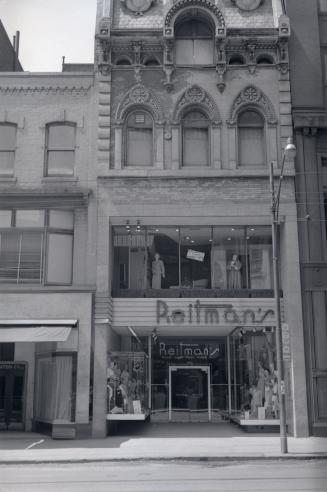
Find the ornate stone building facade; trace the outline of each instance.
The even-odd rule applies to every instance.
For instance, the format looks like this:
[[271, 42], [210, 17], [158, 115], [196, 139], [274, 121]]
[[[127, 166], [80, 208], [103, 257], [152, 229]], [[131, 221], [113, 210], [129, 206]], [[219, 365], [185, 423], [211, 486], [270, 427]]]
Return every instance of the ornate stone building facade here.
[[[293, 135], [292, 125], [288, 46], [290, 25], [279, 0], [234, 0], [118, 1], [99, 0], [96, 33], [95, 67], [98, 96], [97, 181], [98, 218], [97, 281], [94, 342], [93, 436], [104, 436], [113, 422], [128, 420], [175, 421], [214, 421], [229, 418], [245, 426], [278, 426], [279, 406], [276, 395], [275, 317], [271, 269], [271, 224], [268, 163], [273, 162], [275, 173], [279, 173], [287, 138]], [[298, 436], [308, 435], [308, 419], [305, 401], [306, 387], [297, 226], [293, 162], [286, 162], [281, 205], [282, 222], [280, 239], [287, 404], [289, 431]]]

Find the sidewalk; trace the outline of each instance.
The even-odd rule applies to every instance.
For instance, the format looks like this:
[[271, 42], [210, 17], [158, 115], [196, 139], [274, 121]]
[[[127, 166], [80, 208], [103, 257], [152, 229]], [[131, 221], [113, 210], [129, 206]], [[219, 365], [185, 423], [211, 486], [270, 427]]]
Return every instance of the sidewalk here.
[[113, 461], [142, 460], [238, 460], [265, 459], [327, 459], [327, 438], [288, 438], [289, 453], [285, 455], [280, 454], [280, 440], [278, 435], [251, 435], [245, 434], [228, 437], [156, 437], [114, 436], [101, 440], [55, 441], [46, 436], [39, 434], [11, 433], [0, 433], [0, 464], [39, 463], [67, 463]]

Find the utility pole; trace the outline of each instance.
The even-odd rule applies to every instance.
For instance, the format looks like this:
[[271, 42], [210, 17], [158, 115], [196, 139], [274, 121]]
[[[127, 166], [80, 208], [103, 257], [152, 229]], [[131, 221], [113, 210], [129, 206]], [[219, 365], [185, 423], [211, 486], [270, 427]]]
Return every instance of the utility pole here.
[[278, 219], [279, 199], [278, 194], [276, 197], [274, 182], [274, 176], [273, 163], [270, 163], [270, 181], [271, 203], [272, 225], [272, 239], [273, 261], [274, 296], [275, 298], [276, 324], [276, 348], [277, 368], [278, 390], [278, 394], [280, 410], [280, 430], [281, 452], [285, 455], [288, 451], [286, 421], [285, 390], [283, 356], [282, 331], [280, 297], [279, 261], [279, 224]]
[[291, 137], [289, 137], [283, 153], [283, 157], [281, 169], [279, 176], [278, 192], [275, 191], [274, 176], [274, 170], [273, 163], [270, 163], [269, 173], [270, 177], [272, 232], [273, 266], [274, 290], [276, 317], [276, 349], [278, 390], [278, 394], [280, 409], [280, 430], [281, 452], [284, 454], [288, 453], [286, 418], [285, 389], [284, 373], [283, 352], [281, 313], [280, 284], [279, 245], [280, 247], [279, 236], [279, 210], [281, 193], [281, 189], [284, 173], [284, 167], [287, 156], [290, 160], [295, 159], [296, 153], [296, 148]]

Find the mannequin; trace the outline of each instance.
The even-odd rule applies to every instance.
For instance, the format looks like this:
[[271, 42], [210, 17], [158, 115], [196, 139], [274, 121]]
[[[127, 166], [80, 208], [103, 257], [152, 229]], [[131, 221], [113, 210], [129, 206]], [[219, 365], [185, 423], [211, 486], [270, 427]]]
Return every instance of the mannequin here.
[[152, 288], [155, 289], [161, 289], [161, 282], [162, 278], [165, 278], [165, 269], [164, 264], [160, 257], [159, 253], [155, 253], [154, 257], [155, 257], [154, 261], [152, 263]]
[[228, 283], [228, 288], [236, 289], [240, 289], [241, 287], [241, 273], [242, 263], [238, 260], [238, 255], [234, 254], [231, 261], [229, 263], [227, 267], [228, 272], [229, 270]]
[[261, 402], [260, 406], [262, 406], [265, 393], [265, 370], [261, 362], [259, 360], [258, 365], [258, 378], [256, 388], [260, 393], [261, 397]]

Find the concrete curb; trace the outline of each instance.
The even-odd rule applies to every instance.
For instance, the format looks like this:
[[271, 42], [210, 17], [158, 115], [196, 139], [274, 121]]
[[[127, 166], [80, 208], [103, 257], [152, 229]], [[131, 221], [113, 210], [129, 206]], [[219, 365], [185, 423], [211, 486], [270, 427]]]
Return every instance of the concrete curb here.
[[205, 457], [201, 456], [187, 457], [178, 456], [174, 457], [157, 457], [153, 458], [141, 457], [136, 457], [90, 458], [77, 458], [57, 459], [53, 458], [43, 459], [0, 460], [0, 466], [17, 465], [34, 465], [57, 464], [79, 464], [96, 463], [141, 462], [173, 462], [177, 461], [184, 462], [225, 462], [240, 461], [244, 462], [251, 461], [277, 461], [281, 460], [285, 461], [296, 460], [302, 461], [309, 460], [327, 460], [327, 453], [303, 454], [289, 454], [271, 455], [234, 456], [217, 456]]

